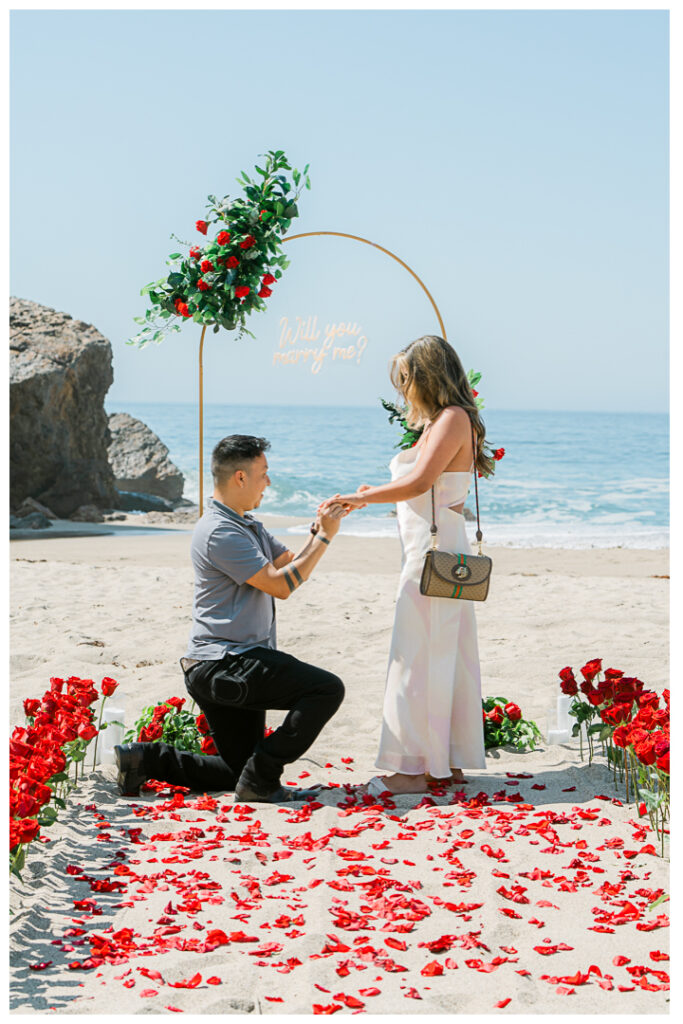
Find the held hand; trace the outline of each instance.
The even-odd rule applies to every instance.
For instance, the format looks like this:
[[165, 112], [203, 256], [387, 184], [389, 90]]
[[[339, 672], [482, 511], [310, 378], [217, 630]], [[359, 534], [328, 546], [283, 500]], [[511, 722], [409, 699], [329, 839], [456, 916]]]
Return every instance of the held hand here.
[[322, 535], [331, 540], [337, 533], [340, 527], [341, 519], [347, 514], [339, 503], [332, 503], [327, 506], [327, 502], [319, 511], [316, 517], [316, 525]]

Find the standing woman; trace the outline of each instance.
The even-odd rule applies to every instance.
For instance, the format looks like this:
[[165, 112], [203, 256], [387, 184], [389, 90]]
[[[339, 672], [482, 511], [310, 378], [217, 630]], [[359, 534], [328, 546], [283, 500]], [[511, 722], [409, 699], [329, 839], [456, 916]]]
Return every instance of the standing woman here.
[[411, 343], [394, 357], [390, 366], [391, 381], [407, 405], [407, 423], [413, 428], [425, 427], [416, 446], [398, 453], [390, 464], [392, 482], [376, 486], [361, 485], [355, 494], [338, 496], [334, 499], [351, 509], [370, 504], [396, 502], [402, 553], [402, 564], [388, 667], [377, 767], [393, 774], [373, 778], [367, 787], [372, 794], [426, 792], [429, 778], [465, 781], [461, 770], [485, 768], [479, 659], [474, 607], [470, 601], [429, 597], [420, 594], [419, 583], [426, 552], [430, 548], [433, 486], [439, 549], [470, 554], [462, 511], [474, 470], [489, 475], [494, 461], [483, 451], [485, 432], [465, 370], [456, 352], [442, 337], [427, 335]]

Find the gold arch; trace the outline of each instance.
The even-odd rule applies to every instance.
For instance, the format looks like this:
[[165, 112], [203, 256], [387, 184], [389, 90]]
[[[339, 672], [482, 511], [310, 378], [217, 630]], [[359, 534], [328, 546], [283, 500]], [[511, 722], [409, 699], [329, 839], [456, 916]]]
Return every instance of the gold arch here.
[[[384, 247], [365, 238], [347, 233], [331, 231], [314, 231], [285, 236], [281, 241], [286, 242], [303, 238], [321, 236], [330, 236], [348, 238], [372, 246], [392, 258], [411, 274], [423, 290], [430, 302], [438, 320], [442, 337], [447, 340], [444, 324], [439, 310], [434, 299], [422, 280], [407, 264], [392, 252]], [[203, 349], [206, 330], [207, 325], [203, 325], [199, 348], [199, 515], [203, 514], [203, 371]]]

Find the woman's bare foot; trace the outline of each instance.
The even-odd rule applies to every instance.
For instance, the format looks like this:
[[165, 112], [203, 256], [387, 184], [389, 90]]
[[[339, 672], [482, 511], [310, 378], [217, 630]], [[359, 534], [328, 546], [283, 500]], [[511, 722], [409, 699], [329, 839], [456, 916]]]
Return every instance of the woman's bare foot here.
[[427, 781], [425, 775], [407, 775], [399, 773], [394, 773], [393, 775], [381, 777], [382, 781], [391, 792], [395, 795], [422, 793], [426, 793], [428, 790]]
[[438, 778], [427, 773], [425, 777], [428, 784], [447, 785], [451, 783], [465, 783], [468, 781], [464, 776], [462, 770], [458, 768], [452, 768], [451, 770], [452, 774], [444, 778]]

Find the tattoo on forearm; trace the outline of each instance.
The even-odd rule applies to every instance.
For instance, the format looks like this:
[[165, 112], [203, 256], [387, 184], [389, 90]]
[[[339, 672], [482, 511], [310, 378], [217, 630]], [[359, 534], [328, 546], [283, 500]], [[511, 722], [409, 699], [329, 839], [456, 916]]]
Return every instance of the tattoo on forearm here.
[[296, 588], [305, 582], [299, 571], [296, 567], [292, 565], [291, 568], [285, 569], [283, 574], [287, 583], [290, 593], [294, 592]]

